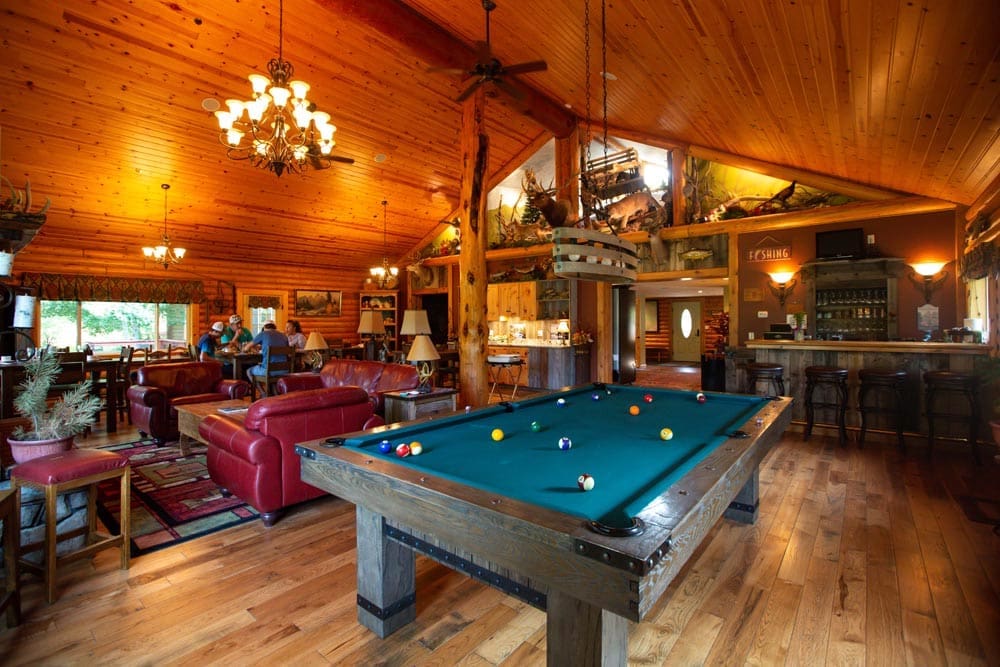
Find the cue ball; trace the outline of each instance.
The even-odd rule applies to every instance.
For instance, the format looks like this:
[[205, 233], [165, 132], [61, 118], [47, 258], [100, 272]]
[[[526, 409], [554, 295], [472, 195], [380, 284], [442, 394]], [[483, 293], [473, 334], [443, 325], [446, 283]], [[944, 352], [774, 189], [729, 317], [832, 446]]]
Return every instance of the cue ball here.
[[422, 444], [418, 441], [412, 441], [409, 446], [410, 454], [413, 456], [419, 456], [422, 452]]
[[585, 473], [579, 476], [577, 482], [579, 488], [583, 491], [589, 491], [593, 489], [595, 485], [594, 478], [590, 475]]
[[405, 443], [402, 443], [397, 446], [395, 450], [396, 455], [401, 458], [408, 456], [411, 452], [409, 445]]
[[569, 450], [572, 446], [572, 440], [568, 437], [561, 437], [558, 442], [558, 448], [564, 451]]
[[643, 395], [643, 400], [647, 403], [651, 403], [653, 402], [653, 398], [652, 394], [647, 393]]
[[673, 435], [673, 431], [669, 428], [662, 428], [660, 432], [660, 439], [666, 441], [672, 439]]
[[500, 441], [504, 439], [504, 432], [498, 428], [494, 428], [491, 433], [491, 438], [495, 441]]
[[706, 401], [706, 395], [700, 392], [696, 394], [696, 400], [700, 403], [705, 403]]
[[640, 410], [638, 406], [636, 405], [631, 405], [629, 408], [629, 414], [633, 416], [639, 415], [640, 411]]
[[600, 399], [600, 395], [598, 392], [594, 392], [591, 397], [593, 401], [599, 401]]
[[566, 404], [566, 400], [563, 398], [559, 398], [558, 400], [557, 398], [556, 404], [559, 406], [563, 406]]
[[542, 428], [541, 424], [537, 421], [532, 421], [530, 425], [530, 428], [532, 432], [539, 432], [543, 429]]
[[384, 440], [380, 442], [378, 447], [380, 452], [384, 453], [388, 453], [392, 450], [392, 446], [390, 440]]

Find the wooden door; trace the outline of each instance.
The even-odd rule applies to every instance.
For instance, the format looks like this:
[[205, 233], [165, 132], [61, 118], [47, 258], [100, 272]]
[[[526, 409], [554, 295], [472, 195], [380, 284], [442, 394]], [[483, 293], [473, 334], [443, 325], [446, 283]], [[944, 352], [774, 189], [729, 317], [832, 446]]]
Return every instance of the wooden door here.
[[672, 325], [673, 361], [699, 362], [701, 353], [701, 303], [697, 301], [678, 301], [673, 303]]

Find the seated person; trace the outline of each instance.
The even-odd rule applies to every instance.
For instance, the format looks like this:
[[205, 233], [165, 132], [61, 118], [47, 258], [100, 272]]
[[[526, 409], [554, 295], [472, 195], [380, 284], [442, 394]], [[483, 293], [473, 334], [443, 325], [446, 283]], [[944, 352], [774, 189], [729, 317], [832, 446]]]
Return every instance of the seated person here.
[[[219, 345], [219, 340], [222, 335], [225, 327], [222, 321], [216, 321], [207, 332], [200, 337], [196, 346], [197, 354], [197, 361], [220, 361], [215, 357], [216, 350]], [[223, 376], [231, 376], [233, 369], [231, 364], [227, 364], [223, 361]]]
[[[266, 358], [268, 349], [272, 346], [290, 346], [286, 335], [278, 331], [274, 320], [269, 320], [264, 323], [262, 331], [244, 346], [244, 352], [250, 352], [259, 351], [264, 357], [261, 363], [247, 369], [248, 381], [254, 386], [257, 376], [265, 376], [266, 369], [263, 362]], [[276, 358], [275, 361], [285, 361], [284, 357]]]
[[293, 320], [291, 319], [287, 321], [285, 328], [285, 333], [288, 339], [288, 344], [298, 350], [302, 350], [305, 347], [307, 340], [306, 336], [302, 333], [301, 326], [298, 320]]
[[221, 344], [230, 346], [233, 352], [238, 352], [242, 348], [253, 340], [253, 336], [249, 329], [242, 326], [242, 318], [237, 314], [232, 314], [229, 319], [229, 325], [223, 332], [221, 338]]

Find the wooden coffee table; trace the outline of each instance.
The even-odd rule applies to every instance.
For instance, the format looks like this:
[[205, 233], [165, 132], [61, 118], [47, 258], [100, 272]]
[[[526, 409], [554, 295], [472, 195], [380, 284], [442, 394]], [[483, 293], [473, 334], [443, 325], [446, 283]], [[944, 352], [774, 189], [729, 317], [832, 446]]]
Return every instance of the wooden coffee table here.
[[[187, 456], [190, 452], [191, 440], [207, 444], [199, 435], [199, 427], [201, 423], [208, 415], [215, 414], [232, 419], [242, 424], [246, 414], [245, 409], [250, 406], [250, 402], [240, 399], [233, 399], [221, 401], [187, 404], [177, 406], [178, 420], [178, 426], [180, 433], [179, 447], [182, 455]], [[219, 411], [225, 408], [243, 408], [243, 411], [228, 413]]]

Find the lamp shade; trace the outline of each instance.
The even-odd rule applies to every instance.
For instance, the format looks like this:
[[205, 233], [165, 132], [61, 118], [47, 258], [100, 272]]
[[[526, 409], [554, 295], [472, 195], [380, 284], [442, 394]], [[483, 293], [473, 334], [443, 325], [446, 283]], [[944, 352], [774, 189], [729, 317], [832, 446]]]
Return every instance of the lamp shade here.
[[771, 280], [777, 284], [782, 285], [787, 284], [795, 274], [793, 271], [776, 271], [769, 273]]
[[322, 335], [317, 331], [312, 331], [309, 335], [304, 348], [304, 351], [319, 351], [328, 349], [328, 345]]
[[926, 277], [931, 277], [938, 273], [945, 266], [946, 262], [936, 261], [926, 261], [922, 262], [914, 262], [909, 265], [920, 275]]
[[416, 336], [407, 356], [407, 361], [411, 362], [432, 361], [441, 358], [428, 335], [421, 334]]
[[566, 320], [561, 320], [556, 328], [559, 333], [569, 333], [570, 331], [569, 322]]
[[405, 310], [400, 335], [413, 335], [430, 334], [431, 331], [426, 310]]
[[385, 333], [385, 330], [381, 313], [369, 310], [361, 311], [361, 317], [357, 333], [371, 335], [381, 335]]

